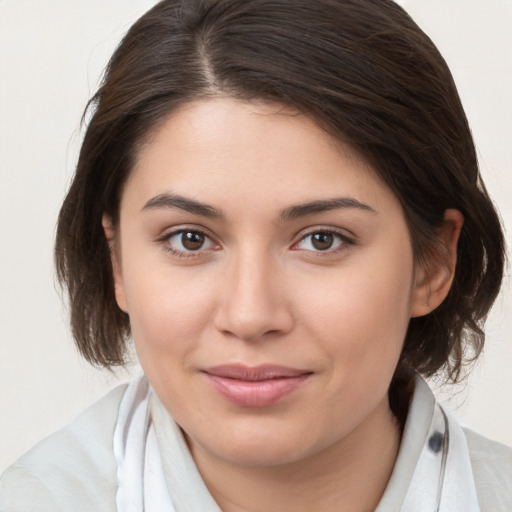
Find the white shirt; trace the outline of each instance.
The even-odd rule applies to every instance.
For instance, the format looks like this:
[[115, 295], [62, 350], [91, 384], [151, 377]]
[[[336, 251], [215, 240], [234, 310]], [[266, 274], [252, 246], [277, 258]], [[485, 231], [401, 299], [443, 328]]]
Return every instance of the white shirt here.
[[[64, 428], [42, 441], [10, 467], [0, 478], [0, 512], [91, 512], [116, 512], [117, 476], [118, 467], [113, 449], [113, 438], [120, 404], [126, 389], [126, 385], [117, 387]], [[172, 450], [161, 449], [161, 463], [167, 487], [177, 510], [191, 512], [220, 511], [201, 478], [180, 431], [157, 397], [152, 396], [151, 406], [157, 441], [160, 446], [173, 443]], [[435, 400], [428, 387], [417, 385], [410, 408], [396, 463], [387, 487], [377, 510], [383, 512], [400, 511], [408, 493], [416, 492], [411, 479], [424, 445], [426, 433], [430, 427]], [[475, 487], [482, 512], [512, 512], [512, 448], [487, 439], [469, 430], [465, 430]]]

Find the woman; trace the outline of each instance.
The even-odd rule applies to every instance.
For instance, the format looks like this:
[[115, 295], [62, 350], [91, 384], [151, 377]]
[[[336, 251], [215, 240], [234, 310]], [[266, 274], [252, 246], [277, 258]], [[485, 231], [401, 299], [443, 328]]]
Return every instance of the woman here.
[[462, 429], [438, 405], [421, 377], [444, 371], [455, 381], [468, 360], [477, 357], [483, 346], [482, 323], [499, 290], [503, 269], [503, 238], [499, 220], [479, 176], [473, 142], [451, 75], [437, 49], [398, 5], [387, 1], [165, 0], [152, 9], [133, 26], [113, 56], [102, 85], [89, 106], [91, 113], [74, 179], [60, 213], [55, 251], [58, 275], [69, 293], [73, 334], [85, 359], [109, 368], [123, 363], [128, 339], [132, 338], [146, 378], [113, 391], [69, 426], [34, 449], [5, 473], [0, 486], [1, 510], [174, 510], [179, 511], [300, 510], [507, 510], [512, 502], [511, 450]]

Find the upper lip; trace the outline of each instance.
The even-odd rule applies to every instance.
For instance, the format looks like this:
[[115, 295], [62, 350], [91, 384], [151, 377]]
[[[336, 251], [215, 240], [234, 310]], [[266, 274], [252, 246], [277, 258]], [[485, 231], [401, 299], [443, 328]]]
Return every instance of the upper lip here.
[[290, 378], [312, 373], [311, 371], [301, 369], [297, 369], [276, 365], [267, 364], [256, 366], [248, 366], [240, 364], [227, 364], [212, 367], [202, 370], [206, 373], [213, 376], [245, 381], [259, 381], [282, 378]]

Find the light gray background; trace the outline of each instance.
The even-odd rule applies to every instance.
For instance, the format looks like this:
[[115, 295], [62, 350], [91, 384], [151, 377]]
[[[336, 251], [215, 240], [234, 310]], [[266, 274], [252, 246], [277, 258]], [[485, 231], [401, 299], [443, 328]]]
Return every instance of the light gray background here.
[[[64, 424], [113, 386], [129, 378], [129, 371], [115, 375], [92, 369], [78, 357], [66, 326], [66, 315], [55, 289], [52, 261], [52, 244], [57, 213], [72, 173], [80, 140], [79, 120], [87, 99], [96, 89], [101, 72], [116, 44], [132, 22], [155, 2], [151, 0], [0, 0], [0, 396], [0, 471], [40, 439]], [[512, 223], [512, 0], [401, 0], [402, 4], [438, 45], [452, 69], [476, 139], [484, 177], [508, 228], [508, 244], [510, 252]], [[509, 277], [505, 286], [487, 326], [488, 340], [484, 356], [467, 384], [440, 392], [465, 425], [512, 446], [512, 295]]]

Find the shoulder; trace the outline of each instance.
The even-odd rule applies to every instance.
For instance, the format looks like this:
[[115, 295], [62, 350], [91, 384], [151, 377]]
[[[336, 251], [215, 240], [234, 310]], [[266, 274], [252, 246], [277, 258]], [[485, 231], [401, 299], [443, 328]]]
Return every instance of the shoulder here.
[[73, 510], [91, 510], [100, 511], [115, 510], [116, 466], [112, 448], [112, 440], [119, 407], [126, 385], [117, 387], [81, 414], [67, 426], [43, 440], [6, 470], [0, 479], [0, 511], [5, 512], [37, 512]]
[[477, 492], [482, 511], [509, 511], [512, 504], [512, 448], [498, 442], [489, 439], [468, 429], [464, 428]]

